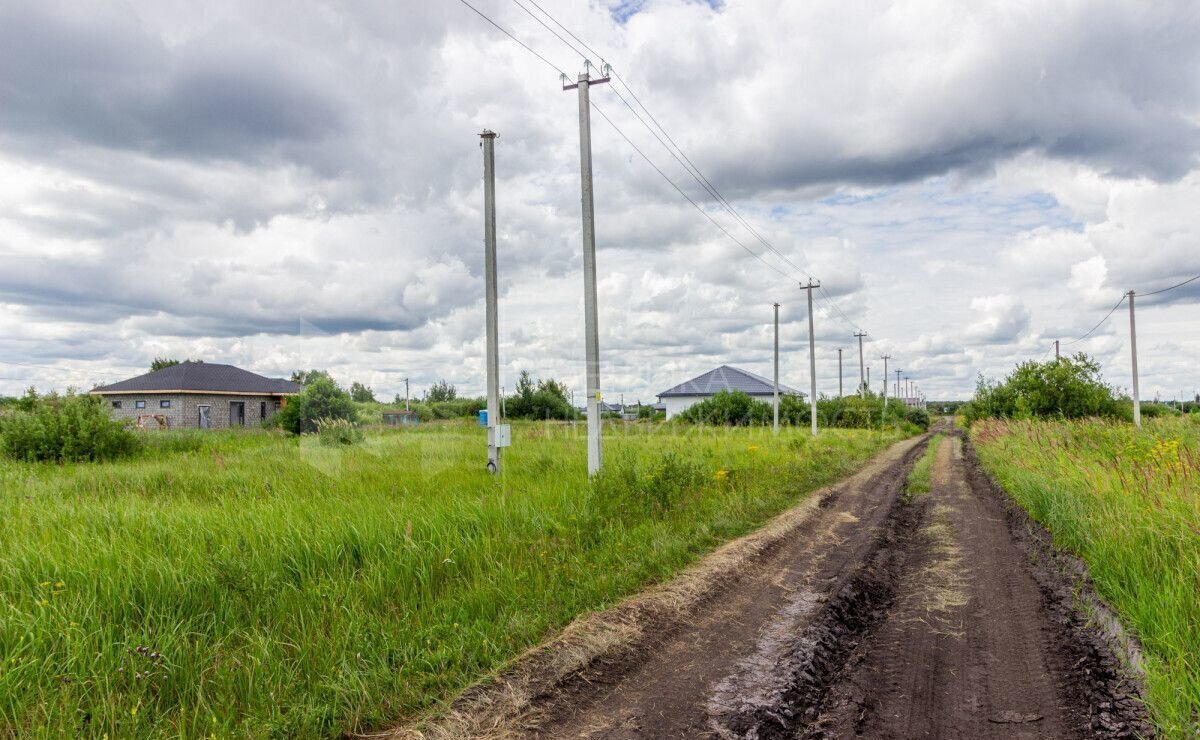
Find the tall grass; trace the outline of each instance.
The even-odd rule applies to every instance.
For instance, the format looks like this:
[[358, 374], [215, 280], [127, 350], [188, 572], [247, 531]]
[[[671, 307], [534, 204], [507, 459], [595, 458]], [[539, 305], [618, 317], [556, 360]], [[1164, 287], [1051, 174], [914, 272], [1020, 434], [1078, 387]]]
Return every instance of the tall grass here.
[[221, 433], [151, 436], [145, 453], [122, 463], [61, 465], [0, 462], [0, 736], [191, 737], [333, 736], [381, 727], [447, 698], [579, 615], [669, 576], [720, 542], [749, 531], [811, 490], [846, 473], [896, 437], [871, 432], [828, 431], [814, 441], [801, 431], [723, 430], [610, 431], [606, 438], [607, 468], [598, 482], [586, 480], [583, 437], [569, 427], [532, 425], [516, 427], [501, 477], [486, 474], [483, 431], [467, 424], [375, 431], [358, 445], [333, 447], [267, 433]]
[[1056, 542], [1084, 558], [1099, 591], [1140, 638], [1146, 654], [1149, 709], [1162, 734], [1169, 737], [1200, 737], [1200, 422], [1200, 416], [1150, 419], [1142, 432], [1124, 423], [1095, 421], [1061, 422], [985, 422], [974, 425], [972, 433], [982, 461], [1014, 499], [1052, 532]]

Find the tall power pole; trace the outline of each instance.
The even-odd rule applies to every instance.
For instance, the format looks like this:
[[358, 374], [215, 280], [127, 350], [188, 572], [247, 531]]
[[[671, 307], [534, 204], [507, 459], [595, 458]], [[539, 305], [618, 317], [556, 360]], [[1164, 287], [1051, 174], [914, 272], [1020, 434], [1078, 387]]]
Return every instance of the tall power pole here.
[[1136, 339], [1135, 311], [1134, 307], [1135, 297], [1135, 291], [1130, 290], [1127, 294], [1129, 301], [1130, 333], [1130, 340], [1132, 367], [1133, 414], [1135, 426], [1141, 427], [1139, 388]]
[[1055, 340], [1054, 345], [1055, 343], [1055, 359], [1056, 361], [1060, 359], [1060, 340]]
[[870, 386], [870, 377], [871, 379], [870, 373], [871, 367], [866, 365], [866, 379], [864, 388], [868, 393]]
[[493, 132], [485, 129], [480, 135], [484, 159], [485, 275], [486, 323], [486, 372], [487, 398], [488, 470], [495, 474], [500, 471], [500, 447], [497, 437], [497, 426], [500, 414], [499, 399], [498, 319], [497, 314], [498, 291], [497, 284], [494, 141], [497, 135]]
[[580, 73], [576, 85], [564, 85], [564, 90], [578, 89], [581, 170], [585, 323], [585, 349], [587, 404], [588, 411], [587, 422], [587, 467], [589, 476], [598, 474], [602, 460], [601, 434], [602, 424], [600, 408], [601, 396], [598, 333], [597, 278], [595, 247], [594, 205], [592, 179], [592, 160], [590, 130], [590, 106], [589, 85], [609, 82], [608, 76], [591, 81], [589, 72]]
[[813, 436], [817, 436], [817, 398], [815, 368], [815, 335], [813, 305], [813, 288], [820, 287], [820, 283], [814, 283], [810, 278], [806, 286], [802, 286], [807, 292], [809, 328], [810, 370], [810, 409], [811, 431]]
[[888, 404], [888, 394], [887, 390], [888, 374], [887, 364], [891, 356], [886, 354], [880, 357], [884, 361], [883, 382], [882, 384], [883, 388], [883, 405], [885, 412]]
[[406, 412], [410, 410], [409, 401], [409, 377], [404, 379], [406, 389], [405, 396], [405, 410]]
[[859, 394], [864, 396], [864, 360], [862, 339], [866, 336], [866, 332], [857, 332], [853, 335], [858, 339], [859, 348], [860, 366], [860, 373]]
[[842, 364], [842, 357], [843, 349], [838, 347], [838, 371], [839, 391], [838, 396], [840, 399], [843, 395]]
[[900, 388], [900, 381], [902, 370], [900, 369], [895, 369], [896, 379], [896, 386], [895, 384], [896, 394], [897, 399], [901, 398]]
[[777, 434], [779, 430], [779, 321], [779, 303], [774, 303], [774, 377], [773, 400], [773, 432]]

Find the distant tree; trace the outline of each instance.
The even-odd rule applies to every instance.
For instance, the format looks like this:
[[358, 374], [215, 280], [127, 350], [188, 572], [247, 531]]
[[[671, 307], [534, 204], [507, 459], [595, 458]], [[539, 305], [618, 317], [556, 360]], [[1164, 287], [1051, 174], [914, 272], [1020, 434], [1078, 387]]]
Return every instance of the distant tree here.
[[515, 394], [506, 400], [506, 413], [511, 418], [547, 419], [567, 419], [574, 418], [576, 414], [569, 401], [569, 393], [565, 384], [554, 379], [539, 380], [535, 383], [528, 371], [523, 370], [517, 381]]
[[351, 384], [350, 393], [351, 397], [355, 402], [364, 403], [376, 401], [373, 390], [369, 387], [356, 381]]
[[290, 378], [291, 381], [300, 385], [305, 386], [309, 385], [321, 378], [327, 379], [334, 383], [332, 376], [327, 371], [323, 370], [312, 369], [310, 370], [298, 370], [293, 372]]
[[1124, 418], [1132, 413], [1116, 396], [1112, 387], [1103, 381], [1098, 363], [1086, 354], [1081, 353], [1069, 358], [1065, 357], [1042, 363], [1034, 361], [1020, 363], [1002, 382], [979, 377], [974, 399], [962, 410], [970, 421], [988, 417], [1021, 418], [1043, 417], [1074, 418], [1099, 416]]
[[449, 384], [443, 379], [432, 385], [427, 393], [426, 400], [431, 403], [450, 401], [455, 400], [458, 396], [456, 388], [453, 384]]
[[152, 362], [150, 366], [150, 371], [153, 372], [173, 366], [181, 364], [184, 362], [203, 362], [199, 360], [186, 359], [182, 361], [172, 358], [168, 358], [156, 357]]
[[326, 375], [319, 374], [296, 396], [292, 397], [284, 408], [272, 418], [273, 422], [285, 429], [296, 434], [318, 432], [318, 421], [337, 419], [356, 421], [356, 410], [350, 395]]

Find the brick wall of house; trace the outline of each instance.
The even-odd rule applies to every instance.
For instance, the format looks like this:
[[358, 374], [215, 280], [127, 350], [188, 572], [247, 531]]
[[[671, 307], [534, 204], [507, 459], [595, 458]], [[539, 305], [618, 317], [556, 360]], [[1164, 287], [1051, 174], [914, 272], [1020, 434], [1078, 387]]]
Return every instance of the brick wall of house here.
[[[268, 419], [276, 413], [275, 403], [279, 398], [270, 396], [255, 396], [211, 395], [188, 394], [184, 400], [184, 410], [188, 428], [198, 427], [199, 406], [207, 404], [210, 408], [209, 417], [213, 428], [230, 428], [230, 402], [241, 402], [245, 404], [245, 426], [249, 428], [259, 426], [264, 419]], [[265, 417], [261, 414], [265, 403]]]
[[[147, 395], [118, 395], [105, 397], [105, 402], [115, 418], [135, 420], [140, 416], [153, 416], [160, 415], [166, 418], [169, 428], [179, 428], [183, 422], [183, 394], [149, 394]], [[170, 403], [170, 408], [162, 408], [161, 404], [164, 400]], [[143, 403], [144, 407], [138, 408], [139, 402]], [[115, 407], [116, 402], [120, 404], [120, 408]]]
[[[213, 429], [222, 429], [230, 427], [230, 402], [241, 402], [245, 404], [245, 427], [258, 427], [265, 418], [269, 418], [277, 412], [277, 397], [249, 395], [245, 396], [188, 394], [157, 394], [139, 395], [106, 395], [105, 401], [114, 417], [135, 420], [140, 416], [162, 415], [166, 418], [169, 428], [199, 428], [199, 407], [204, 404], [210, 407], [209, 418]], [[170, 401], [170, 408], [161, 408], [161, 401]], [[144, 408], [138, 408], [138, 401], [144, 402]], [[114, 407], [114, 402], [120, 402], [120, 408]]]

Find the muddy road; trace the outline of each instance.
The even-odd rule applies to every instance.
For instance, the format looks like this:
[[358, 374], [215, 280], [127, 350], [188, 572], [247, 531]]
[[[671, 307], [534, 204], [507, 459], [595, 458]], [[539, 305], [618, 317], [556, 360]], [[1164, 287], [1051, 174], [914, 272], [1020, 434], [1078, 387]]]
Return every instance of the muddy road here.
[[1112, 647], [1113, 641], [1080, 612], [1087, 585], [1078, 564], [1053, 553], [1046, 535], [1011, 505], [979, 469], [961, 435], [942, 424], [929, 492], [911, 496], [904, 488], [909, 470], [924, 451], [929, 437], [896, 445], [856, 476], [820, 493], [787, 524], [786, 531], [736, 563], [701, 597], [675, 614], [650, 618], [635, 610], [614, 619], [624, 625], [640, 620], [625, 644], [599, 653], [552, 681], [527, 683], [519, 700], [487, 698], [458, 708], [467, 723], [422, 735], [617, 739], [650, 738], [1074, 738], [1147, 736], [1135, 687]]

